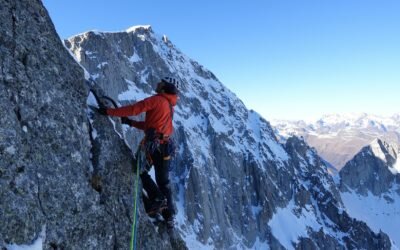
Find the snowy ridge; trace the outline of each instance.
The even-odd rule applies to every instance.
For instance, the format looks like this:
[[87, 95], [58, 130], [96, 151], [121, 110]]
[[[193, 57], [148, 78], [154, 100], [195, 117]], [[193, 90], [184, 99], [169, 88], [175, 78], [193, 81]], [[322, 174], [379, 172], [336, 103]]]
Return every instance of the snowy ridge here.
[[338, 133], [344, 130], [348, 130], [357, 129], [357, 130], [368, 129], [370, 133], [384, 133], [388, 131], [395, 131], [400, 132], [400, 115], [396, 114], [390, 117], [380, 116], [363, 113], [359, 114], [356, 113], [352, 114], [345, 114], [341, 115], [337, 114], [324, 115], [322, 118], [308, 122], [300, 120], [301, 121], [279, 120], [272, 120], [271, 122], [274, 127], [277, 128], [280, 134], [286, 137], [293, 135], [301, 135], [305, 133], [321, 136], [337, 136]]
[[125, 30], [117, 31], [108, 31], [90, 30], [71, 36], [67, 40], [73, 39], [74, 37], [81, 36], [86, 36], [86, 37], [91, 33], [96, 35], [103, 36], [104, 34], [121, 33], [134, 33], [139, 30], [144, 30], [151, 31], [152, 29], [151, 25], [137, 25], [129, 27]]
[[138, 29], [151, 30], [151, 25], [135, 25], [137, 26], [133, 26], [127, 29], [126, 28], [126, 32], [136, 32]]

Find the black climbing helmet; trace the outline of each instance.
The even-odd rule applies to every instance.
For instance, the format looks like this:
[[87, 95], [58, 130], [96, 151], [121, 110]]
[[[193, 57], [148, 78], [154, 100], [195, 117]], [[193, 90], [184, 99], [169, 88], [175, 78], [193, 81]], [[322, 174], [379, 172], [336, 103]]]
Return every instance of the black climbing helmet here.
[[165, 77], [158, 83], [156, 91], [158, 93], [177, 94], [178, 94], [178, 90], [179, 82], [175, 78], [169, 77]]

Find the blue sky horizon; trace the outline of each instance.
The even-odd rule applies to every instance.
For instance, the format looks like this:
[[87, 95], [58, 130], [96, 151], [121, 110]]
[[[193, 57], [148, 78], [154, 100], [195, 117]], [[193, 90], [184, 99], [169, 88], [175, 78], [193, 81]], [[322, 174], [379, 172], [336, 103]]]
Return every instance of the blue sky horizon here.
[[48, 11], [61, 38], [66, 38], [89, 30], [110, 31], [124, 30], [134, 25], [151, 25], [157, 34], [166, 34], [175, 45], [184, 53], [209, 69], [251, 109], [255, 110], [268, 120], [274, 119], [309, 120], [331, 113], [367, 113], [388, 116], [399, 112], [400, 100], [400, 34], [397, 29], [400, 25], [400, 1], [392, 0], [375, 1], [371, 0], [345, 0], [327, 1], [311, 0], [297, 1], [293, 0], [215, 1], [205, 0], [200, 2], [179, 0], [163, 1], [159, 0], [147, 1], [124, 0], [110, 1], [102, 0], [68, 1], [42, 0]]

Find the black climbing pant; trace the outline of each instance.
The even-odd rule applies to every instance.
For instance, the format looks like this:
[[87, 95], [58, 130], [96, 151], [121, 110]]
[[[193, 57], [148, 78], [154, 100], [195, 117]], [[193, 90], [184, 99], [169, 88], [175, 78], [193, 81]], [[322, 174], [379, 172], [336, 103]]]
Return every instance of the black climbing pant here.
[[[165, 155], [163, 152], [167, 152], [164, 148], [168, 146], [168, 144], [161, 144], [158, 149], [154, 150], [154, 152], [150, 154], [152, 159], [155, 170], [155, 174], [156, 184], [153, 180], [149, 174], [148, 171], [145, 171], [140, 175], [142, 182], [143, 187], [147, 194], [149, 202], [152, 202], [156, 200], [162, 200], [167, 199], [167, 204], [168, 208], [163, 211], [163, 215], [164, 219], [168, 220], [172, 219], [175, 213], [172, 197], [171, 187], [169, 177], [170, 159], [164, 159]], [[151, 170], [151, 166], [146, 166], [147, 170]]]

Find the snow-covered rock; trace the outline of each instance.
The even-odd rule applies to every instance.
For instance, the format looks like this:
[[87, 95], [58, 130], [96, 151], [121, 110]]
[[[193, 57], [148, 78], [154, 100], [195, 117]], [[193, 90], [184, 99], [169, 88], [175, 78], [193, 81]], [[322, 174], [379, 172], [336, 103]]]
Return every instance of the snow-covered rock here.
[[399, 152], [397, 148], [380, 139], [376, 139], [369, 145], [365, 147], [350, 161], [346, 165], [339, 173], [341, 182], [341, 190], [346, 190], [346, 188], [354, 189], [359, 193], [365, 195], [370, 192], [378, 196], [390, 190], [395, 183], [400, 180], [400, 175], [394, 170], [396, 165]]
[[340, 177], [340, 185], [341, 195], [347, 211], [351, 216], [364, 221], [376, 232], [382, 231], [388, 234], [398, 247], [400, 244], [400, 239], [398, 230], [400, 223], [400, 174], [398, 171], [398, 157], [400, 152], [396, 146], [392, 146], [388, 143], [379, 139], [373, 141], [370, 145], [365, 147], [350, 161], [345, 166], [339, 173]]

